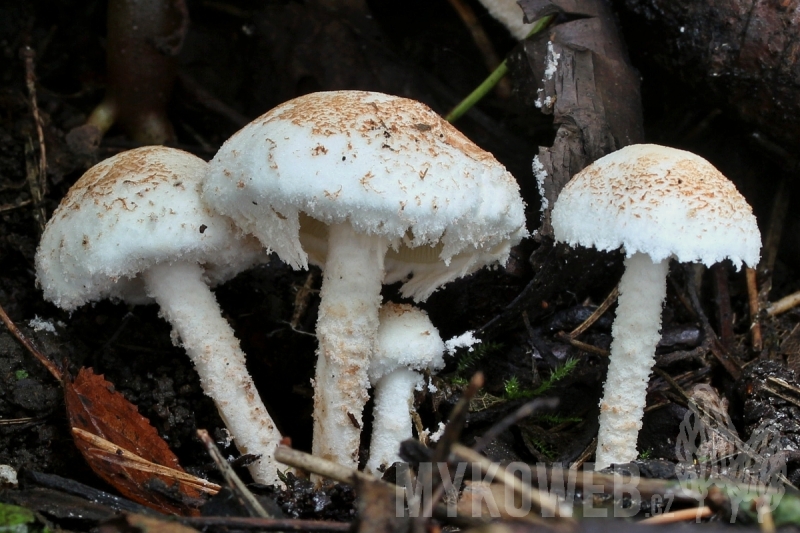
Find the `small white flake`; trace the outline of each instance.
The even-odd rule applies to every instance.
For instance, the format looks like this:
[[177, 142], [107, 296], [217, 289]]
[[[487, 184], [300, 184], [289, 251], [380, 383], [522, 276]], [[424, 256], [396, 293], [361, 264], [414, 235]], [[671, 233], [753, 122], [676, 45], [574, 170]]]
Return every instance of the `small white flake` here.
[[554, 50], [552, 41], [548, 41], [547, 46], [547, 53], [544, 73], [545, 77], [542, 81], [546, 81], [552, 79], [557, 70], [558, 65], [558, 61], [560, 58], [560, 54], [556, 53]]
[[445, 423], [439, 422], [437, 431], [433, 433], [428, 435], [428, 440], [431, 442], [438, 442], [444, 434], [445, 428]]
[[41, 318], [37, 315], [35, 315], [34, 319], [31, 319], [27, 325], [32, 328], [37, 332], [42, 331], [46, 331], [50, 333], [57, 334], [54, 324], [50, 321]]
[[428, 392], [432, 394], [438, 392], [438, 388], [433, 384], [433, 382], [432, 378], [429, 378], [428, 384], [427, 389], [428, 387]]
[[18, 483], [16, 471], [10, 465], [0, 464], [0, 487], [10, 486], [11, 487], [16, 487]]
[[541, 200], [541, 210], [542, 216], [547, 208], [549, 207], [549, 202], [545, 195], [545, 189], [544, 184], [548, 174], [537, 155], [533, 157], [532, 168], [537, 185], [537, 187]]
[[445, 349], [448, 355], [452, 355], [458, 348], [464, 347], [468, 348], [469, 353], [473, 351], [472, 346], [481, 342], [481, 340], [475, 337], [473, 331], [468, 331], [445, 342]]

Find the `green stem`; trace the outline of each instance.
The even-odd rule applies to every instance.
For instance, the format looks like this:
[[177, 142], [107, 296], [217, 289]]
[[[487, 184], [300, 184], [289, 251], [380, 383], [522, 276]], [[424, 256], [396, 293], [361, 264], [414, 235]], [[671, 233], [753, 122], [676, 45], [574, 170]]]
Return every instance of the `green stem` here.
[[[508, 71], [507, 60], [506, 58], [478, 87], [458, 104], [445, 118], [448, 122], [453, 123], [469, 110], [489, 92], [493, 89], [496, 84], [503, 78]], [[539, 33], [547, 27], [553, 19], [555, 15], [551, 14], [538, 19], [526, 38], [526, 39]]]

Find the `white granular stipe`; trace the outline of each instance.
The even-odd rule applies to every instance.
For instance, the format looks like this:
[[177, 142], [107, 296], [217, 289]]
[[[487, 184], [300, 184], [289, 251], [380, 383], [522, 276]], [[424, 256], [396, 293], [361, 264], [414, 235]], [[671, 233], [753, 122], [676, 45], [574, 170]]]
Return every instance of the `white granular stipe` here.
[[56, 334], [56, 330], [54, 324], [47, 320], [41, 318], [35, 315], [34, 319], [31, 319], [28, 324], [32, 329], [37, 332], [42, 331], [46, 331], [50, 333]]
[[481, 340], [475, 337], [473, 331], [467, 331], [461, 335], [453, 338], [445, 342], [445, 349], [448, 355], [452, 355], [458, 348], [464, 347], [468, 348], [469, 353], [473, 351], [472, 346], [481, 342]]
[[552, 42], [548, 40], [547, 47], [547, 52], [545, 68], [544, 73], [545, 77], [543, 81], [549, 80], [553, 77], [556, 72], [560, 55], [561, 54], [555, 53]]
[[549, 202], [545, 195], [545, 188], [544, 186], [545, 180], [548, 174], [537, 155], [533, 157], [532, 168], [537, 185], [537, 187], [541, 200], [541, 210], [542, 216], [549, 206]]

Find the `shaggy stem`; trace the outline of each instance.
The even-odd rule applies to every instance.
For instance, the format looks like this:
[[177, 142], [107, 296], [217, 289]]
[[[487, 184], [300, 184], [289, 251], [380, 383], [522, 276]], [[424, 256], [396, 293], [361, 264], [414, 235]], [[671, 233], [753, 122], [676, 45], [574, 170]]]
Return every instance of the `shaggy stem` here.
[[224, 422], [234, 437], [234, 442], [241, 453], [260, 454], [261, 458], [248, 467], [255, 481], [266, 484], [280, 484], [273, 455], [280, 441], [281, 436], [263, 404], [245, 365], [245, 356], [229, 324], [223, 317], [215, 297], [203, 279], [203, 270], [198, 264], [189, 262], [172, 263], [153, 266], [143, 274], [148, 294], [159, 304], [163, 317], [172, 325], [199, 374], [203, 389], [214, 401]]
[[330, 226], [328, 238], [328, 253], [325, 262], [317, 327], [316, 331], [319, 344], [315, 382], [313, 454], [352, 468], [357, 468], [363, 409], [368, 397], [369, 382], [367, 373], [378, 330], [381, 287], [384, 275], [384, 258], [389, 245], [385, 238], [356, 233], [350, 224], [346, 222]]
[[637, 437], [641, 428], [649, 376], [655, 360], [655, 350], [660, 337], [662, 305], [666, 294], [666, 282], [669, 260], [654, 263], [647, 254], [636, 253], [625, 260], [625, 270], [619, 285], [618, 307], [612, 329], [612, 341], [609, 367], [600, 408], [599, 431], [596, 458], [596, 469], [601, 469], [615, 463], [625, 463], [637, 458]]

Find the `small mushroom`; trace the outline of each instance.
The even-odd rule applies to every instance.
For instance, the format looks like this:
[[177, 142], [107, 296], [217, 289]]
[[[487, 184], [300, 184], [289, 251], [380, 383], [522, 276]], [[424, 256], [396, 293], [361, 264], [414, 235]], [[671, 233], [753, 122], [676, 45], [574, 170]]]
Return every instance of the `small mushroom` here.
[[638, 432], [641, 428], [646, 391], [660, 334], [662, 305], [666, 294], [666, 280], [670, 257], [682, 262], [701, 262], [708, 266], [728, 258], [738, 267], [744, 262], [752, 267], [758, 262], [761, 244], [759, 231], [752, 210], [733, 184], [709, 163], [697, 155], [677, 149], [645, 144], [629, 146], [599, 159], [576, 175], [562, 190], [553, 208], [552, 223], [556, 240], [608, 251], [622, 247], [625, 253], [625, 271], [619, 285], [618, 305], [612, 331], [613, 338], [608, 372], [600, 405], [600, 425], [595, 468], [602, 469], [614, 463], [625, 463], [635, 459]]
[[203, 193], [207, 201], [295, 268], [306, 268], [309, 261], [324, 268], [317, 332], [319, 344], [315, 383], [314, 454], [354, 468], [357, 464], [362, 418], [369, 383], [367, 372], [377, 333], [381, 285], [403, 280], [402, 295], [422, 301], [440, 286], [486, 265], [506, 262], [511, 247], [526, 236], [524, 208], [516, 181], [492, 155], [480, 149], [423, 103], [384, 94], [357, 91], [335, 91], [309, 94], [284, 103], [249, 124], [228, 140], [213, 159]]
[[262, 249], [255, 239], [243, 237], [229, 219], [208, 209], [200, 199], [200, 182], [208, 166], [203, 160], [180, 150], [153, 146], [123, 152], [92, 167], [72, 187], [47, 224], [36, 254], [37, 279], [46, 299], [69, 312], [89, 302], [111, 297], [135, 304], [149, 303], [155, 300], [194, 363], [204, 390], [213, 399], [239, 450], [243, 453], [261, 454], [261, 458], [249, 467], [257, 482], [278, 484], [277, 467], [271, 456], [281, 437], [265, 408], [245, 366], [245, 357], [209, 286], [221, 283], [264, 258]]
[[412, 438], [412, 421], [410, 412], [413, 408], [414, 391], [421, 389], [425, 380], [420, 371], [437, 371], [444, 367], [443, 355], [445, 346], [437, 330], [424, 311], [411, 305], [389, 302], [381, 307], [379, 316], [380, 324], [378, 330], [375, 351], [370, 363], [369, 378], [374, 390], [373, 426], [369, 459], [366, 465], [367, 471], [378, 475], [391, 465], [401, 460], [398, 454], [400, 442]]

